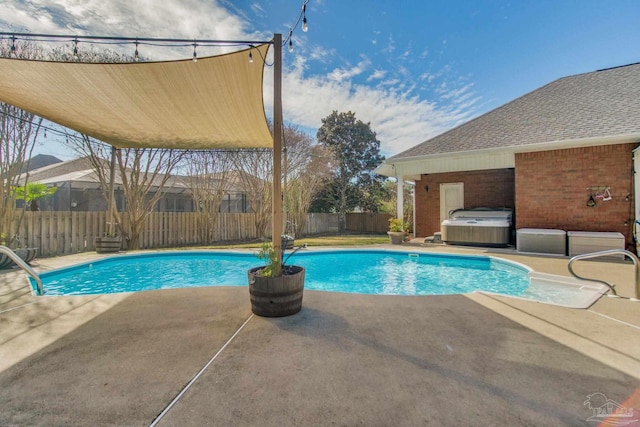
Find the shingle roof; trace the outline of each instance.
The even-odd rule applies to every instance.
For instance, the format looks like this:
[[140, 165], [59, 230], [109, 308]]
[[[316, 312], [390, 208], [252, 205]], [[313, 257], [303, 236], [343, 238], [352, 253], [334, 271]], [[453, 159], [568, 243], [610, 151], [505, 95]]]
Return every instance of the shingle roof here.
[[395, 159], [438, 154], [507, 147], [581, 139], [640, 133], [640, 63], [561, 78], [455, 128], [411, 148], [390, 158]]

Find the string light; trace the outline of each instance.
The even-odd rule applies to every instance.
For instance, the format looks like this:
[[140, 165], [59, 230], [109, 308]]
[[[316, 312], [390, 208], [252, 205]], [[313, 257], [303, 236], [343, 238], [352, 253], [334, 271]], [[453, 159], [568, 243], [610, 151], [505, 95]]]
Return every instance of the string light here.
[[251, 50], [249, 53], [249, 63], [253, 63], [253, 58]]
[[[159, 38], [104, 36], [60, 35], [6, 32], [0, 31], [0, 40], [10, 40], [10, 55], [16, 52], [16, 41], [23, 40], [68, 44], [69, 40], [73, 43], [72, 50], [72, 56], [73, 60], [81, 60], [79, 52], [79, 43], [94, 44], [100, 45], [103, 44], [135, 44], [135, 49], [132, 61], [141, 61], [139, 50], [140, 45], [171, 47], [177, 46], [182, 47], [193, 47], [192, 61], [197, 62], [198, 58], [197, 50], [197, 46], [237, 47], [250, 47], [249, 60], [253, 59], [253, 50], [256, 45], [269, 44], [273, 44], [273, 40], [225, 40], [199, 39]], [[262, 62], [268, 66], [272, 66], [266, 60], [262, 57]], [[288, 41], [289, 36], [282, 43], [283, 48]], [[261, 57], [262, 55], [261, 51], [257, 50]]]
[[302, 30], [303, 32], [307, 32], [308, 31], [308, 27], [306, 15], [306, 4], [307, 3], [303, 4], [303, 13]]
[[294, 25], [291, 26], [288, 34], [286, 38], [282, 41], [282, 46], [288, 45], [289, 52], [293, 52], [293, 45], [292, 41], [293, 31], [297, 28], [300, 23], [302, 23], [301, 27], [303, 32], [308, 32], [308, 22], [306, 16], [306, 6], [309, 0], [304, 0], [304, 1], [295, 21]]

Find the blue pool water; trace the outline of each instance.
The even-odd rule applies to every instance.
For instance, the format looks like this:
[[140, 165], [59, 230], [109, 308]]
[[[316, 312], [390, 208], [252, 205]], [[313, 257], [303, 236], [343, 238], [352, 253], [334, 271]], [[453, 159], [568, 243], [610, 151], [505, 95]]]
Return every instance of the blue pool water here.
[[[529, 286], [528, 269], [522, 265], [484, 256], [463, 256], [428, 254], [412, 254], [404, 252], [373, 250], [297, 252], [287, 263], [306, 267], [305, 289], [366, 294], [413, 295], [461, 294], [479, 290], [517, 296], [523, 294]], [[75, 266], [47, 272], [40, 274], [46, 295], [70, 295], [130, 292], [146, 290], [203, 286], [247, 286], [247, 269], [264, 264], [253, 254], [210, 251], [184, 251], [117, 256]]]

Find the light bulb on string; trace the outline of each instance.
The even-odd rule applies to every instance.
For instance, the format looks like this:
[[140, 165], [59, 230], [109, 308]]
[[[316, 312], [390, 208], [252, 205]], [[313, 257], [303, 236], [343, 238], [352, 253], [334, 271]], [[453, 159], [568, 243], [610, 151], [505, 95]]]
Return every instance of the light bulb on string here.
[[291, 38], [289, 40], [288, 46], [288, 50], [290, 53], [293, 52], [293, 44]]
[[139, 61], [139, 54], [138, 47], [139, 43], [136, 39], [135, 46], [136, 46], [134, 54], [134, 61], [137, 62]]
[[302, 26], [302, 30], [303, 32], [307, 32], [308, 31], [308, 27], [306, 15], [306, 4], [304, 4], [303, 7], [303, 15]]
[[253, 63], [253, 58], [251, 50], [249, 53], [249, 63]]
[[74, 41], [73, 58], [76, 60], [78, 60], [79, 56], [78, 51], [78, 41], [76, 38]]
[[12, 41], [12, 42], [10, 50], [10, 56], [16, 56], [15, 35], [11, 37]]
[[193, 43], [194, 49], [193, 53], [193, 57], [192, 59], [194, 63], [198, 60], [196, 51], [197, 43]]

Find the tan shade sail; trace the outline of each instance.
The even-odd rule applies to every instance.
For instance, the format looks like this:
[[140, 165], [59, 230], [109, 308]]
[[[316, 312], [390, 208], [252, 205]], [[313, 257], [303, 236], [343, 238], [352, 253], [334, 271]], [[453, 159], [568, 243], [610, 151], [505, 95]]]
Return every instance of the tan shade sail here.
[[250, 63], [248, 50], [218, 56], [180, 61], [115, 64], [69, 63], [0, 59], [0, 101], [10, 104], [118, 147], [186, 148], [191, 149], [272, 147], [272, 139], [265, 116], [263, 101], [263, 62], [259, 59], [267, 57], [268, 43], [253, 48], [252, 57], [256, 60]]

